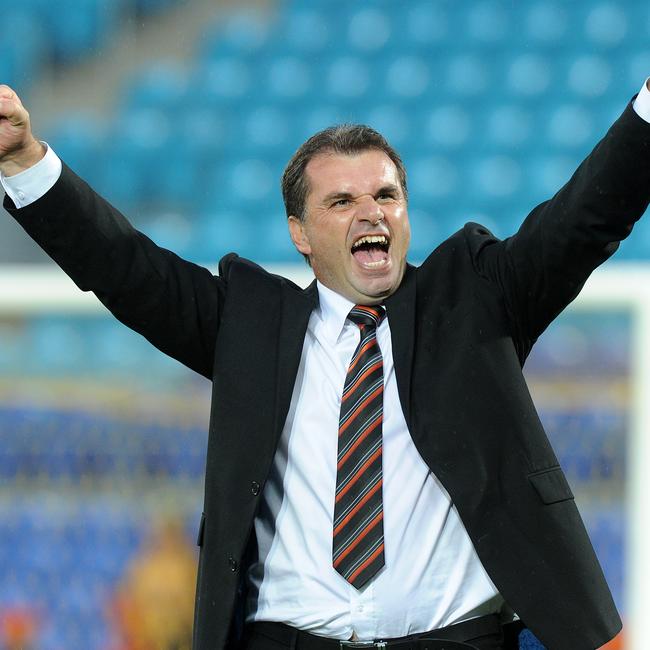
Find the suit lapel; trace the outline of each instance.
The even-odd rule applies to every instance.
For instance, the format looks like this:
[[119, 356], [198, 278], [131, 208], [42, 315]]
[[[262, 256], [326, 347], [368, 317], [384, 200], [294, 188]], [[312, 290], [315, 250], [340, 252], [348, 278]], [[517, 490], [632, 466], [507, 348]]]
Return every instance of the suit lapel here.
[[[315, 280], [303, 291], [298, 291], [288, 283], [283, 285], [281, 297], [282, 302], [278, 351], [274, 431], [274, 448], [280, 435], [287, 416], [302, 352], [305, 335], [311, 313], [318, 305], [318, 291]], [[410, 398], [414, 343], [416, 285], [414, 268], [408, 265], [402, 284], [398, 291], [386, 300], [386, 307], [390, 325], [394, 362], [400, 400], [405, 417], [410, 427]]]
[[300, 291], [288, 283], [283, 284], [282, 291], [282, 299], [278, 354], [274, 431], [274, 445], [277, 443], [286, 419], [301, 357], [307, 327], [311, 313], [318, 305], [318, 291], [315, 279], [304, 291]]
[[405, 418], [410, 430], [412, 431], [410, 407], [411, 383], [415, 330], [416, 300], [416, 276], [414, 268], [409, 265], [399, 289], [385, 301], [390, 328], [394, 363], [399, 396]]

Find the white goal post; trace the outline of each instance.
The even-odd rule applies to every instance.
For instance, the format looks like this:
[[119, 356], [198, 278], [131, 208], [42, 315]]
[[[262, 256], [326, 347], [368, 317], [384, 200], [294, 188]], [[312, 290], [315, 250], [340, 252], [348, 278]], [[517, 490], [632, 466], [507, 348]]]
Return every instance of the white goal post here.
[[[650, 265], [621, 263], [610, 263], [606, 268], [597, 269], [569, 310], [624, 310], [631, 315], [632, 331], [630, 367], [632, 392], [628, 436], [626, 494], [628, 532], [627, 536], [625, 578], [626, 623], [625, 644], [626, 650], [642, 650], [647, 642], [647, 605], [650, 599]], [[41, 314], [69, 314], [74, 315], [103, 313], [105, 309], [93, 295], [79, 291], [69, 278], [58, 269], [48, 266], [20, 266], [0, 266], [0, 319]], [[281, 266], [268, 266], [270, 271], [290, 278], [305, 287], [312, 279], [311, 271], [303, 264]]]

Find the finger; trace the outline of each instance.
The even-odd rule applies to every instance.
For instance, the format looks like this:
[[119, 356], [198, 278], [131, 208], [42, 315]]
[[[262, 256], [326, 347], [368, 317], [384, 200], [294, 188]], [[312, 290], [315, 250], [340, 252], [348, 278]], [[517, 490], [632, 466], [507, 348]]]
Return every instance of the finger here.
[[0, 84], [0, 98], [18, 99], [18, 96], [12, 88], [4, 84]]
[[27, 121], [27, 112], [16, 98], [9, 98], [7, 99], [0, 97], [0, 117], [4, 118], [16, 126]]

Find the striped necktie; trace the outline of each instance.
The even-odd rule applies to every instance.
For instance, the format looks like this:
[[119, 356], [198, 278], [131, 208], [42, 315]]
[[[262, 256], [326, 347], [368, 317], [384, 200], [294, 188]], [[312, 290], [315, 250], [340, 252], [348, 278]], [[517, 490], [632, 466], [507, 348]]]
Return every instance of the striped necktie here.
[[356, 305], [347, 317], [360, 328], [361, 338], [349, 365], [342, 395], [339, 425], [336, 491], [333, 528], [333, 567], [358, 590], [373, 577], [384, 565], [383, 507], [382, 502], [382, 433], [384, 380], [382, 355], [376, 338], [377, 327], [386, 314], [382, 306], [369, 307]]

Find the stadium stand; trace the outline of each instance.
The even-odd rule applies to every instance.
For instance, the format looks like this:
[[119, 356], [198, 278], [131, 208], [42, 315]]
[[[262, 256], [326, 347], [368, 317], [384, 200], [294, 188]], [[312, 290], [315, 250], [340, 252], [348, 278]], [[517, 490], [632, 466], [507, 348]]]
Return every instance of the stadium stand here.
[[[207, 243], [200, 213], [237, 215], [233, 221], [252, 228], [255, 221], [283, 211], [276, 183], [285, 161], [302, 138], [330, 122], [345, 120], [373, 122], [392, 138], [412, 168], [411, 187], [414, 208], [436, 215], [440, 238], [458, 227], [457, 215], [485, 214], [499, 236], [508, 235], [530, 207], [555, 191], [635, 90], [648, 62], [639, 31], [629, 30], [630, 17], [641, 12], [641, 3], [626, 13], [609, 3], [533, 4], [506, 11], [504, 3], [478, 2], [470, 10], [449, 2], [415, 2], [405, 12], [390, 3], [376, 0], [361, 7], [344, 3], [281, 3], [271, 23], [249, 9], [206, 29], [189, 76], [172, 62], [161, 61], [137, 73], [125, 84], [120, 115], [87, 138], [64, 122], [47, 134], [47, 140], [121, 207], [165, 220], [152, 198], [185, 213], [192, 238], [185, 252], [195, 260], [215, 259], [227, 250], [227, 218]], [[252, 256], [263, 261], [296, 261], [291, 250], [261, 247]], [[644, 249], [638, 238], [623, 246], [619, 257], [637, 259]], [[165, 154], [172, 142], [179, 159], [173, 179], [165, 168]], [[533, 43], [525, 48], [507, 35], [522, 33]], [[563, 38], [568, 28], [575, 37], [570, 44]], [[609, 55], [594, 54], [594, 47], [606, 49]], [[481, 111], [473, 111], [472, 102], [480, 102]], [[458, 186], [467, 188], [459, 202]], [[285, 231], [282, 219], [273, 227]], [[442, 164], [432, 153], [445, 156]], [[625, 38], [625, 54], [618, 52]], [[192, 106], [188, 114], [178, 108]]]
[[[278, 181], [285, 162], [301, 141], [320, 128], [343, 120], [368, 122], [384, 132], [402, 153], [409, 170], [414, 261], [423, 259], [431, 247], [469, 220], [481, 220], [501, 237], [510, 234], [532, 206], [557, 190], [650, 71], [650, 10], [645, 0], [629, 0], [624, 6], [605, 0], [459, 3], [443, 0], [345, 2], [341, 0], [278, 1], [270, 16], [248, 7], [205, 27], [189, 71], [166, 59], [128, 73], [119, 94], [117, 114], [106, 123], [83, 113], [61, 117], [44, 137], [63, 158], [127, 213], [156, 241], [190, 259], [209, 264], [231, 250], [261, 262], [300, 262], [287, 237]], [[149, 525], [140, 503], [106, 490], [107, 483], [165, 485], [172, 491], [191, 487], [194, 506], [187, 507], [187, 529], [196, 527], [206, 440], [205, 426], [143, 420], [116, 413], [15, 404], [0, 399], [0, 482], [10, 488], [0, 505], [0, 609], [26, 604], [39, 612], [38, 648], [100, 650], [110, 646], [111, 632], [105, 610], [107, 599]], [[579, 399], [569, 406], [559, 398], [570, 383], [597, 377], [606, 392], [630, 372], [626, 317], [614, 315], [596, 328], [583, 316], [566, 317], [540, 341], [526, 369], [534, 388], [539, 385], [542, 417], [558, 455], [583, 505], [586, 522], [619, 606], [623, 608], [623, 556], [625, 521], [621, 505], [625, 465], [626, 414], [624, 400], [612, 400], [595, 409]], [[36, 317], [18, 321], [0, 317], [0, 381], [10, 384], [15, 377], [38, 376], [50, 382], [92, 376], [117, 384], [146, 366], [150, 381], [167, 393], [189, 383], [180, 369], [116, 324], [102, 317]], [[0, 79], [24, 87], [45, 62], [62, 66], [89, 55], [123, 25], [126, 8], [142, 17], [168, 9], [175, 0], [71, 0], [64, 3], [27, 0], [3, 16], [3, 25], [17, 37], [0, 42]], [[621, 246], [618, 259], [648, 259], [650, 224], [641, 222], [635, 237]], [[42, 504], [37, 488], [57, 491]], [[592, 506], [605, 493], [611, 505]], [[528, 636], [521, 648], [540, 648]]]

